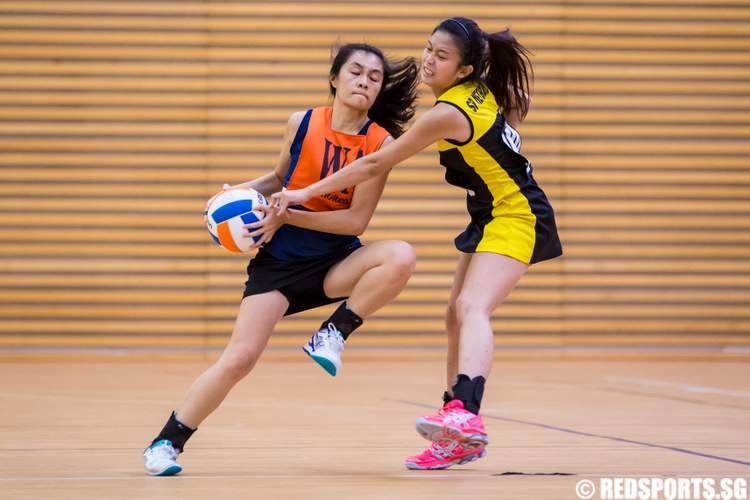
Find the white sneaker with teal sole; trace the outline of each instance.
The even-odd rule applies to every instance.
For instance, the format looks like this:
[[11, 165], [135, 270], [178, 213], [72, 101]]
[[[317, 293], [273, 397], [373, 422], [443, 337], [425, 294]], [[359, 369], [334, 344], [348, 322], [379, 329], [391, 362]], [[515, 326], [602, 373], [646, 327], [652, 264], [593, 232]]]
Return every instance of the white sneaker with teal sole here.
[[179, 451], [172, 446], [172, 442], [168, 440], [160, 440], [147, 448], [144, 452], [144, 465], [147, 473], [153, 476], [169, 476], [177, 474], [181, 472], [182, 468], [176, 461]]
[[336, 376], [338, 370], [341, 364], [341, 354], [344, 348], [344, 340], [342, 335], [332, 323], [329, 323], [313, 335], [308, 343], [303, 346], [303, 350], [332, 376]]

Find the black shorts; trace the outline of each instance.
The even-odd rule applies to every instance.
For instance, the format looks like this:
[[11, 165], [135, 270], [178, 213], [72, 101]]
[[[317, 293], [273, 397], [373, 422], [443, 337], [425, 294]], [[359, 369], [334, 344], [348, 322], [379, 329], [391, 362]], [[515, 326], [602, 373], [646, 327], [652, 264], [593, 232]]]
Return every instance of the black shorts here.
[[330, 268], [347, 257], [360, 247], [350, 247], [337, 252], [326, 254], [322, 256], [284, 261], [275, 258], [261, 249], [258, 253], [249, 263], [247, 269], [248, 277], [243, 295], [243, 299], [248, 296], [255, 295], [277, 290], [285, 296], [290, 304], [284, 316], [286, 316], [346, 299], [347, 297], [329, 298], [324, 291], [324, 280]]

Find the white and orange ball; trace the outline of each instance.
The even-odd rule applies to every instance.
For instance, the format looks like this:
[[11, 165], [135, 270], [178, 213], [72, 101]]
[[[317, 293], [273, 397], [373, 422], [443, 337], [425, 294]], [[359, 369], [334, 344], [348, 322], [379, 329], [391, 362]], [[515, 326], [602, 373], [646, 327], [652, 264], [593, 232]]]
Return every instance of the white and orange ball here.
[[249, 251], [253, 242], [251, 238], [243, 237], [244, 232], [243, 225], [261, 221], [265, 214], [257, 209], [259, 205], [268, 206], [268, 202], [262, 194], [251, 188], [245, 187], [234, 187], [226, 190], [214, 196], [209, 202], [204, 214], [209, 232], [216, 243], [231, 252], [240, 253]]

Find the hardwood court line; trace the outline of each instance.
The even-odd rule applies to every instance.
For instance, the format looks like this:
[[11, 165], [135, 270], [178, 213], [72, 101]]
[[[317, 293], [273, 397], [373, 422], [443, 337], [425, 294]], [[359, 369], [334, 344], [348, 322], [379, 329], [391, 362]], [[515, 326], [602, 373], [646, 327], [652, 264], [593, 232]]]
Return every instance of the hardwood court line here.
[[729, 390], [721, 388], [708, 386], [699, 386], [688, 384], [678, 383], [657, 379], [638, 378], [630, 377], [608, 376], [604, 380], [615, 382], [632, 382], [641, 385], [653, 387], [663, 387], [674, 388], [680, 391], [696, 394], [708, 393], [734, 397], [746, 398], [750, 399], [750, 391], [733, 390]]
[[[588, 437], [592, 437], [642, 446], [663, 449], [680, 453], [688, 454], [716, 460], [739, 464], [750, 467], [750, 461], [746, 461], [704, 453], [687, 449], [628, 439], [615, 436], [611, 436], [580, 431], [542, 423], [534, 422], [508, 417], [504, 417], [482, 413], [483, 417], [498, 420], [542, 428], [577, 435]], [[401, 400], [392, 400], [405, 404], [434, 410], [434, 405], [430, 405], [411, 401]]]

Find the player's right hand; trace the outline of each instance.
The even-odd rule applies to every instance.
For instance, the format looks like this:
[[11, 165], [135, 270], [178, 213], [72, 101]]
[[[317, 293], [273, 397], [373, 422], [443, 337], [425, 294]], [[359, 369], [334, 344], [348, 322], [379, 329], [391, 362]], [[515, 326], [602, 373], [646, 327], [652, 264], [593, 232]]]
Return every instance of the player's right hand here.
[[271, 205], [277, 209], [277, 214], [281, 215], [291, 206], [299, 205], [311, 198], [306, 188], [301, 188], [303, 189], [291, 190], [285, 189], [280, 192], [274, 193], [271, 197], [272, 201]]

